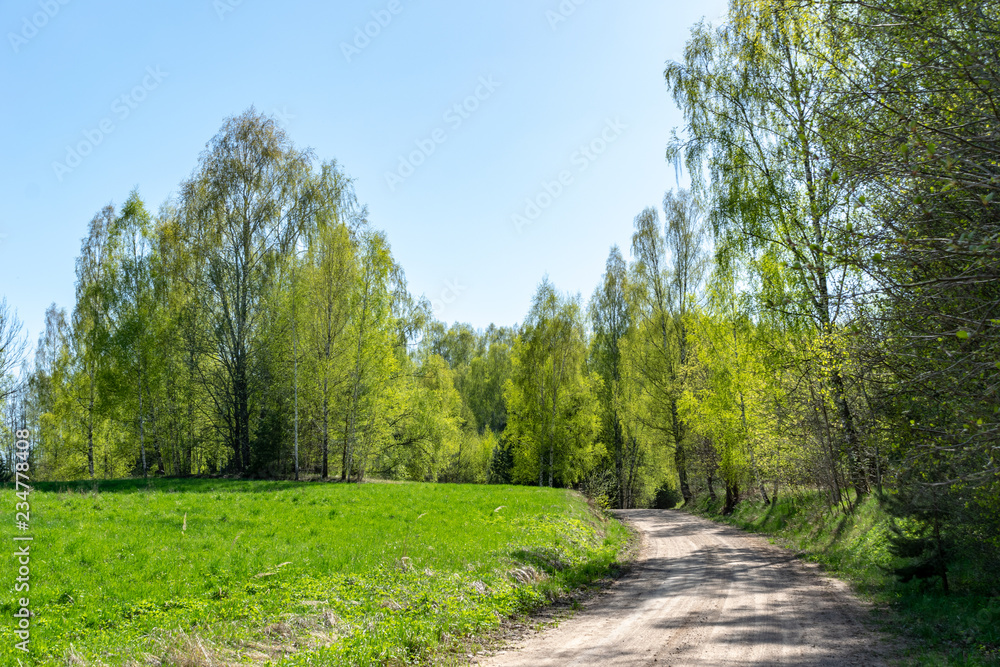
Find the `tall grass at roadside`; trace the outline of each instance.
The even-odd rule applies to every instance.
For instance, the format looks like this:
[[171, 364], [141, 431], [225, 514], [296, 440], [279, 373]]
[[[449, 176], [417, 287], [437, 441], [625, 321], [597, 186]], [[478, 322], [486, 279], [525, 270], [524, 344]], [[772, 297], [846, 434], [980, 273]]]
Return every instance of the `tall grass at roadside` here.
[[[851, 583], [858, 592], [878, 605], [881, 619], [889, 630], [911, 640], [907, 659], [909, 664], [966, 667], [1000, 664], [1000, 590], [986, 585], [974, 559], [959, 550], [951, 567], [952, 595], [945, 596], [936, 580], [899, 583], [891, 571], [896, 564], [888, 548], [889, 520], [875, 497], [864, 498], [850, 515], [835, 505], [831, 507], [825, 495], [817, 491], [797, 491], [770, 505], [758, 500], [747, 500], [738, 504], [732, 516], [721, 516], [722, 502], [701, 499], [686, 510], [751, 531], [774, 537], [777, 544], [797, 550], [804, 559], [819, 563], [832, 574]], [[991, 573], [993, 585], [1000, 589], [998, 573]]]

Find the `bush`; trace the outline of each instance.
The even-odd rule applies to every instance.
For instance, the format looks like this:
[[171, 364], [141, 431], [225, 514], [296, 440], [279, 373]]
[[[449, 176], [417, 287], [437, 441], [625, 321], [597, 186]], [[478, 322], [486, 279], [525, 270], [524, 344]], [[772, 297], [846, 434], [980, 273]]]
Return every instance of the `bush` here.
[[512, 480], [513, 460], [513, 452], [511, 444], [501, 435], [492, 452], [487, 473], [487, 484], [510, 484]]
[[663, 484], [656, 492], [653, 502], [653, 508], [660, 509], [672, 509], [678, 506], [682, 502], [683, 498], [680, 491], [667, 484]]
[[589, 499], [602, 509], [608, 509], [614, 506], [615, 500], [617, 498], [616, 481], [614, 474], [611, 470], [598, 467], [593, 469], [582, 481], [580, 485], [580, 491]]

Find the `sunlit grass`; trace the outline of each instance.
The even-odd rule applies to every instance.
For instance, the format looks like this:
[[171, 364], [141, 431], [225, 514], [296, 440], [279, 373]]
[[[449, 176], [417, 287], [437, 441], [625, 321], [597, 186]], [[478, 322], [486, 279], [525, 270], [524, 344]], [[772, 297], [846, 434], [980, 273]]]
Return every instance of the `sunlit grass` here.
[[[584, 499], [570, 491], [506, 486], [398, 484], [312, 484], [209, 480], [159, 480], [102, 482], [95, 493], [89, 483], [39, 485], [31, 495], [32, 554], [30, 603], [33, 610], [30, 664], [63, 664], [74, 656], [88, 663], [123, 664], [159, 661], [165, 664], [204, 664], [268, 659], [306, 664], [409, 663], [456, 640], [496, 626], [500, 618], [535, 607], [557, 591], [586, 583], [607, 573], [625, 539], [625, 528], [590, 511]], [[8, 594], [0, 610], [9, 619], [14, 610], [14, 566], [4, 570]], [[14, 651], [10, 624], [0, 651], [3, 665], [23, 655]]]

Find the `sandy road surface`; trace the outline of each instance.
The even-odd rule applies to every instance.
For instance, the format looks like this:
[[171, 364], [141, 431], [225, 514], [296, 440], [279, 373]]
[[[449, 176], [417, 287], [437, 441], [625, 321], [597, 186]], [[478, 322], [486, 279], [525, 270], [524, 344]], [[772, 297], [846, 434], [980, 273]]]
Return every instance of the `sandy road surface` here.
[[819, 574], [818, 569], [796, 560], [790, 552], [770, 545], [766, 540], [677, 511], [632, 510], [619, 513], [642, 532], [644, 539], [641, 558], [632, 572], [613, 585], [609, 592], [592, 600], [584, 609], [555, 628], [525, 637], [518, 646], [483, 661], [485, 665], [539, 667], [544, 665], [577, 666], [648, 665], [683, 667], [693, 666], [776, 665], [814, 666], [883, 665], [890, 651], [865, 624], [870, 614], [842, 583]]

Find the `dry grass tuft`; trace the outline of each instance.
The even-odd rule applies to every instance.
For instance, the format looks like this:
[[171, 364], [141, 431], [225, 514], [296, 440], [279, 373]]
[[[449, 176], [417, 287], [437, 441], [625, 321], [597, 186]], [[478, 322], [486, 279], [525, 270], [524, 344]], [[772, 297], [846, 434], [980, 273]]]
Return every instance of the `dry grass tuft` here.
[[528, 585], [539, 583], [547, 579], [547, 575], [529, 564], [523, 567], [513, 569], [508, 573], [510, 577], [521, 584]]
[[292, 636], [293, 632], [291, 627], [284, 623], [279, 622], [271, 625], [264, 629], [264, 634], [271, 636], [278, 636], [284, 638]]

